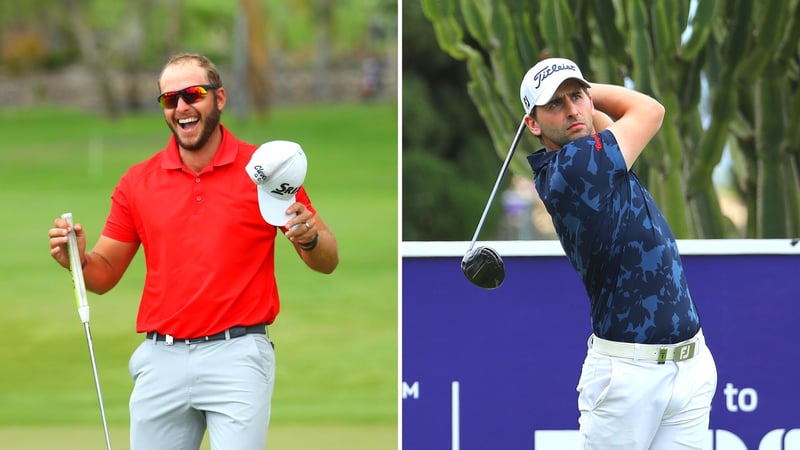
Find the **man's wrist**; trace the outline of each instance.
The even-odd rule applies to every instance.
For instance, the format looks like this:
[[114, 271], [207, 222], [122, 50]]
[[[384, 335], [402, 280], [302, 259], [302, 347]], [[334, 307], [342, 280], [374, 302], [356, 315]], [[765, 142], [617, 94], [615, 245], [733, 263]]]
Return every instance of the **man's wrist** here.
[[302, 250], [307, 251], [311, 251], [317, 246], [319, 237], [319, 233], [315, 233], [315, 235], [312, 240], [306, 243], [298, 242], [298, 245]]
[[84, 269], [85, 269], [88, 264], [88, 259], [87, 255], [84, 255], [82, 260], [81, 263], [81, 268]]

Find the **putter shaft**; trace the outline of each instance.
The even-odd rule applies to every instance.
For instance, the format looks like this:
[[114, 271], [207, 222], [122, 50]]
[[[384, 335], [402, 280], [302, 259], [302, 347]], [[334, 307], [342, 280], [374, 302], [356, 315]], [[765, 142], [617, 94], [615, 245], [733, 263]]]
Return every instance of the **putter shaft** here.
[[111, 445], [109, 432], [107, 422], [99, 379], [91, 335], [90, 326], [88, 322], [84, 322], [84, 325], [87, 342], [92, 368], [95, 384], [104, 430], [106, 445], [108, 450], [111, 450]]

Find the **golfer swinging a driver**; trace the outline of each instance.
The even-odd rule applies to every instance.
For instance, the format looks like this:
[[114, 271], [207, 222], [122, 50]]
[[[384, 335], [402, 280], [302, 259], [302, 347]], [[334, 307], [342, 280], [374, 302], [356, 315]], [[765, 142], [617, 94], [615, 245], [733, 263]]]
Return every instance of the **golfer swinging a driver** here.
[[708, 433], [710, 406], [717, 380], [714, 360], [704, 341], [699, 314], [687, 283], [674, 235], [655, 202], [630, 167], [660, 128], [666, 109], [653, 98], [625, 87], [587, 82], [576, 64], [568, 59], [552, 58], [539, 62], [525, 74], [520, 91], [528, 131], [540, 139], [545, 148], [528, 156], [537, 190], [550, 215], [564, 251], [582, 281], [589, 297], [592, 330], [579, 384], [579, 449], [701, 449]]

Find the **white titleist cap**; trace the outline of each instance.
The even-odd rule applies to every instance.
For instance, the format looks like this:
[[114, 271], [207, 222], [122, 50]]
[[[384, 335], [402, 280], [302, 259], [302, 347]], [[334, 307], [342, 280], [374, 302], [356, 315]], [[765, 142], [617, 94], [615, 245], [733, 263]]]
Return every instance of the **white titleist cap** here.
[[573, 61], [562, 58], [550, 58], [541, 61], [531, 68], [524, 77], [520, 89], [520, 96], [525, 112], [529, 113], [533, 107], [548, 104], [561, 84], [568, 79], [575, 79], [588, 88], [592, 86], [585, 80], [578, 66]]
[[276, 140], [262, 144], [253, 154], [250, 161], [246, 166], [246, 171], [257, 187], [259, 207], [264, 220], [268, 223], [277, 226], [284, 226], [291, 216], [286, 214], [285, 210], [295, 202], [295, 195], [303, 184], [307, 169], [307, 159], [300, 145], [294, 142], [281, 140]]

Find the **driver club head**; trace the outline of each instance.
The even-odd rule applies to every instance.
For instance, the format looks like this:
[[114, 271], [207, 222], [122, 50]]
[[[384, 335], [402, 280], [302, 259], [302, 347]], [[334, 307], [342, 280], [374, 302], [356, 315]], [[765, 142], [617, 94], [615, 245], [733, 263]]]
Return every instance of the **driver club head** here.
[[477, 286], [486, 289], [494, 289], [498, 287], [503, 283], [505, 274], [503, 261], [499, 254], [493, 249], [488, 247], [478, 247], [465, 254], [462, 260], [461, 265], [462, 271], [468, 280]]

